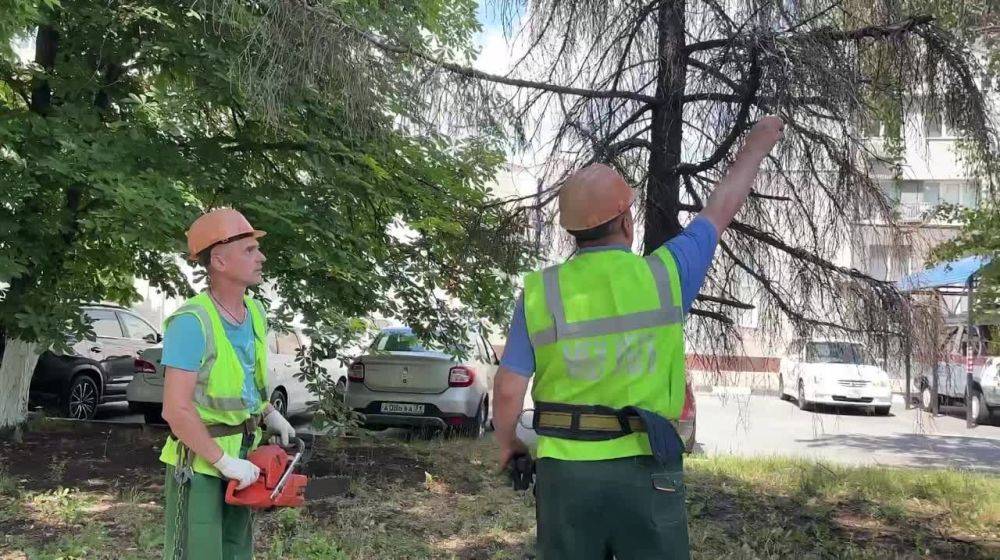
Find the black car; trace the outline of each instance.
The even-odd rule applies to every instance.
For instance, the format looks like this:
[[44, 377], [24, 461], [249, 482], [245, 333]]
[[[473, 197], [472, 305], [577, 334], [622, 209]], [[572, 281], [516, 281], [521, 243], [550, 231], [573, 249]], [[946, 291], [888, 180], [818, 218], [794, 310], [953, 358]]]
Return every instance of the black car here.
[[81, 310], [92, 322], [96, 340], [72, 341], [72, 353], [61, 355], [48, 350], [40, 356], [30, 384], [29, 403], [44, 406], [60, 416], [82, 419], [94, 418], [98, 404], [126, 401], [126, 388], [133, 377], [138, 353], [159, 343], [162, 339], [161, 334], [146, 321], [131, 311], [113, 305], [88, 305]]

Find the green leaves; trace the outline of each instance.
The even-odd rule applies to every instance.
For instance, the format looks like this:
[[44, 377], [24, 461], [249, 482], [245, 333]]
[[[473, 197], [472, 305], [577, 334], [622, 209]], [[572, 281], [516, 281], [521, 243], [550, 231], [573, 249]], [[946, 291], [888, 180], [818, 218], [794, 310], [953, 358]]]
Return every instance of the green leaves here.
[[[485, 185], [502, 161], [497, 139], [488, 136], [457, 139], [422, 128], [403, 128], [396, 89], [388, 82], [364, 83], [366, 114], [317, 83], [289, 96], [267, 116], [256, 109], [253, 93], [241, 88], [238, 62], [251, 49], [262, 48], [240, 22], [260, 17], [251, 3], [233, 2], [226, 15], [168, 1], [117, 1], [106, 5], [72, 0], [54, 6], [59, 37], [54, 66], [43, 75], [37, 66], [0, 56], [13, 70], [0, 76], [0, 284], [0, 332], [54, 344], [68, 333], [87, 334], [77, 311], [81, 302], [109, 300], [127, 304], [137, 300], [132, 278], [141, 277], [171, 296], [193, 293], [178, 265], [188, 224], [207, 207], [232, 206], [244, 212], [255, 226], [270, 233], [262, 241], [266, 277], [278, 296], [272, 313], [281, 321], [297, 315], [314, 330], [314, 357], [335, 355], [374, 327], [362, 318], [374, 316], [412, 324], [421, 336], [455, 340], [463, 324], [483, 318], [505, 323], [515, 276], [530, 263], [519, 225], [491, 202]], [[433, 0], [387, 5], [364, 2], [323, 3], [359, 24], [423, 39], [456, 53], [466, 52], [475, 24], [474, 3]], [[15, 3], [21, 11], [0, 13], [0, 34], [30, 33], [45, 17], [30, 3]], [[12, 93], [28, 85], [50, 92], [52, 104], [43, 117]], [[344, 79], [361, 79], [361, 68]], [[337, 52], [350, 62], [351, 52]]]

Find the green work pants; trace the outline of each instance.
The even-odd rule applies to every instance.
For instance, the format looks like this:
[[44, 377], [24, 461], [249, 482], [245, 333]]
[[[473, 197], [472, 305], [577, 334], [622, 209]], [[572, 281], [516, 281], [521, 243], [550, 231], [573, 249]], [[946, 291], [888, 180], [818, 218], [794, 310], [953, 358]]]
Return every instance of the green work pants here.
[[[247, 507], [233, 506], [225, 503], [225, 494], [228, 481], [215, 477], [197, 473], [182, 487], [174, 478], [175, 467], [168, 466], [166, 470], [165, 496], [166, 526], [163, 559], [171, 560], [251, 560], [253, 556], [253, 510]], [[175, 551], [175, 543], [179, 544], [180, 550]], [[240, 455], [245, 457], [245, 449]]]
[[569, 461], [544, 458], [537, 462], [536, 493], [538, 541], [537, 552], [540, 560], [654, 560], [686, 560], [690, 559], [682, 459], [671, 465], [661, 466], [650, 455], [597, 461]]

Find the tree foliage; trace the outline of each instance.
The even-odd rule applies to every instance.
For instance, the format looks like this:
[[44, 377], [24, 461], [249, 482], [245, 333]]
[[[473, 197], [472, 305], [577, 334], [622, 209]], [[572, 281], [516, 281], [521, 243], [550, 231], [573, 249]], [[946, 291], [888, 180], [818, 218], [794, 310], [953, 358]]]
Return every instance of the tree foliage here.
[[[171, 296], [193, 293], [177, 262], [185, 249], [183, 232], [194, 218], [209, 207], [232, 206], [244, 212], [255, 226], [264, 230], [265, 276], [274, 285], [277, 321], [286, 322], [297, 313], [312, 327], [319, 351], [334, 356], [342, 339], [356, 338], [364, 324], [357, 319], [377, 315], [409, 322], [420, 334], [448, 341], [458, 339], [462, 327], [474, 319], [504, 320], [515, 273], [527, 266], [519, 219], [495, 204], [486, 185], [502, 162], [496, 130], [466, 129], [461, 136], [429, 126], [415, 127], [411, 103], [373, 66], [352, 65], [353, 53], [338, 51], [345, 65], [327, 79], [350, 85], [359, 94], [348, 99], [314, 83], [284, 91], [280, 104], [263, 109], [257, 84], [240, 82], [239, 60], [263, 58], [273, 48], [243, 31], [260, 15], [251, 10], [219, 11], [209, 2], [52, 0], [47, 2], [8, 1], [0, 12], [0, 199], [0, 328], [9, 337], [56, 344], [68, 333], [88, 333], [77, 311], [82, 302], [106, 300], [129, 304], [137, 300], [132, 279], [139, 276]], [[463, 50], [475, 25], [473, 4], [426, 1], [402, 3], [340, 2], [360, 29], [388, 29], [450, 49]], [[10, 46], [34, 36], [35, 57], [23, 61]], [[270, 68], [275, 75], [294, 72], [287, 68]]]

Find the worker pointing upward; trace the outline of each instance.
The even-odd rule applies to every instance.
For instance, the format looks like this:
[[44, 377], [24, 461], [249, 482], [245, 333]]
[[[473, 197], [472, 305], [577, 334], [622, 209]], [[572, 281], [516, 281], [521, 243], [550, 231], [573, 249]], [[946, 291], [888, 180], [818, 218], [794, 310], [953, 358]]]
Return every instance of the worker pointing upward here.
[[633, 190], [615, 170], [599, 163], [585, 167], [567, 179], [559, 194], [560, 223], [576, 240], [578, 251], [569, 261], [526, 275], [522, 297], [517, 302], [501, 367], [496, 377], [494, 420], [502, 467], [527, 450], [514, 434], [531, 375], [535, 375], [532, 393], [535, 409], [533, 425], [538, 436], [536, 489], [539, 557], [543, 560], [632, 559], [689, 559], [689, 551], [681, 441], [672, 422], [680, 416], [685, 396], [684, 316], [701, 288], [720, 235], [746, 200], [761, 163], [783, 134], [783, 121], [771, 115], [756, 123], [725, 177], [717, 185], [702, 212], [678, 235], [644, 258], [630, 252], [634, 234], [632, 212]]
[[251, 508], [234, 506], [224, 503], [228, 480], [237, 480], [239, 490], [258, 480], [259, 468], [245, 458], [262, 440], [261, 422], [286, 445], [296, 430], [267, 402], [267, 314], [262, 304], [246, 295], [248, 287], [260, 284], [265, 260], [257, 240], [266, 233], [254, 229], [243, 215], [232, 209], [217, 209], [198, 218], [187, 232], [189, 257], [207, 269], [209, 289], [189, 300], [165, 321], [162, 362], [165, 367], [163, 416], [172, 430], [159, 458], [167, 465], [165, 492], [166, 512], [165, 559], [216, 560], [252, 559], [253, 555], [253, 514]]

